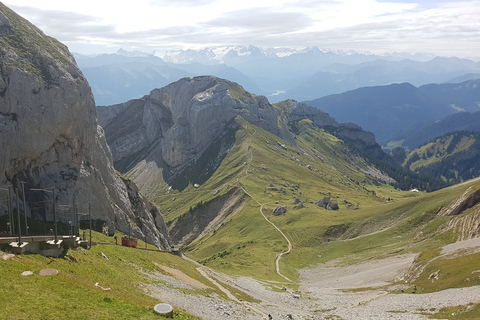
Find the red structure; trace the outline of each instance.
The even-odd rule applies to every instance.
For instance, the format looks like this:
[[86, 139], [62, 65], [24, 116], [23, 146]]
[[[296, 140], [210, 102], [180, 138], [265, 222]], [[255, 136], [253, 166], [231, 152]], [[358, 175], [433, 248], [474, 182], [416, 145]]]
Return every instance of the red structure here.
[[133, 247], [137, 247], [137, 239], [135, 238], [128, 237], [124, 236], [123, 238], [122, 236], [122, 246]]

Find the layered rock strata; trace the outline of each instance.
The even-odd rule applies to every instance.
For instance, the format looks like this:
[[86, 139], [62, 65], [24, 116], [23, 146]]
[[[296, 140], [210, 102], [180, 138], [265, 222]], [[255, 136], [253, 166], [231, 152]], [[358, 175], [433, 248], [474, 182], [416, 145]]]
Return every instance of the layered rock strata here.
[[[211, 76], [203, 76], [192, 78], [184, 78], [163, 88], [153, 90], [150, 94], [140, 99], [132, 100], [122, 104], [105, 107], [98, 107], [99, 122], [105, 130], [108, 143], [112, 151], [115, 167], [122, 172], [127, 172], [144, 159], [146, 164], [151, 163], [156, 165], [145, 166], [144, 170], [163, 170], [163, 176], [167, 182], [173, 183], [189, 165], [195, 164], [213, 143], [221, 144], [214, 152], [208, 151], [211, 157], [210, 162], [218, 162], [216, 158], [226, 154], [225, 151], [234, 140], [228, 138], [230, 132], [235, 129], [234, 119], [238, 116], [259, 127], [280, 136], [293, 143], [295, 142], [287, 130], [278, 127], [276, 110], [265, 97], [252, 95], [235, 83]], [[186, 185], [180, 183], [179, 188]]]
[[143, 194], [150, 196], [155, 195], [155, 189], [152, 185], [152, 181], [158, 185], [159, 176], [176, 189], [182, 189], [189, 184], [200, 183], [207, 180], [209, 175], [199, 173], [207, 171], [213, 173], [234, 142], [233, 133], [236, 129], [234, 119], [239, 116], [248, 122], [265, 130], [294, 145], [295, 140], [288, 128], [288, 122], [309, 118], [320, 127], [330, 128], [333, 133], [342, 138], [351, 140], [360, 149], [379, 148], [372, 133], [364, 131], [356, 124], [341, 124], [324, 112], [320, 110], [289, 99], [283, 103], [285, 110], [280, 110], [269, 103], [265, 97], [253, 95], [234, 82], [211, 76], [201, 76], [193, 78], [184, 78], [163, 88], [153, 90], [149, 95], [117, 105], [98, 107], [98, 121], [105, 130], [107, 141], [111, 149], [116, 169], [123, 173], [129, 172]]

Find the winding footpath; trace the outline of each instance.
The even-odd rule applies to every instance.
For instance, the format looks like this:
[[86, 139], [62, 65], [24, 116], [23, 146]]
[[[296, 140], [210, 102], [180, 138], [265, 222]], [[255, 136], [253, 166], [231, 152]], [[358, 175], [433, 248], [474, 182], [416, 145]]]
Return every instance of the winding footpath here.
[[276, 229], [283, 237], [287, 242], [288, 246], [287, 250], [278, 254], [275, 262], [276, 266], [276, 273], [286, 280], [290, 282], [294, 282], [293, 281], [281, 273], [279, 263], [283, 255], [290, 253], [292, 249], [292, 245], [291, 242], [281, 229], [278, 228], [274, 223], [269, 220], [265, 214], [264, 215], [263, 208], [264, 204], [262, 204], [257, 200], [242, 187], [241, 188], [242, 190], [255, 201], [260, 205], [260, 212], [264, 219]]
[[[280, 268], [279, 263], [283, 255], [285, 255], [291, 252], [292, 248], [292, 246], [291, 242], [288, 238], [274, 223], [269, 220], [265, 214], [264, 215], [263, 208], [264, 204], [261, 203], [248, 192], [247, 192], [243, 186], [239, 186], [243, 191], [243, 192], [260, 205], [260, 210], [259, 210], [264, 219], [276, 229], [282, 236], [287, 242], [288, 246], [287, 250], [278, 254], [275, 262], [276, 268], [276, 273], [286, 280], [290, 282], [294, 282], [280, 272]], [[251, 162], [253, 159], [253, 155], [251, 152], [249, 161]], [[248, 173], [247, 167], [245, 170], [245, 177], [246, 175], [247, 177]], [[257, 134], [256, 133], [256, 130], [255, 129], [253, 135]], [[251, 136], [249, 139], [251, 140]]]
[[291, 280], [280, 272], [280, 268], [279, 263], [283, 255], [290, 253], [292, 249], [292, 245], [290, 241], [284, 233], [272, 222], [267, 218], [263, 211], [263, 204], [261, 204], [260, 211], [265, 220], [269, 223], [284, 237], [288, 244], [288, 249], [285, 251], [278, 254], [275, 262], [276, 266], [276, 273], [285, 279], [290, 282], [294, 282]]

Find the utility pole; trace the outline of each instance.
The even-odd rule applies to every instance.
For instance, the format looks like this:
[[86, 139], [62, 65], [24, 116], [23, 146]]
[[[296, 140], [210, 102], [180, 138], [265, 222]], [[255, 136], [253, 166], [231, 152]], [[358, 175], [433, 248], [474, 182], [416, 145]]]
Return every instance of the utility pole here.
[[57, 228], [56, 208], [55, 193], [55, 187], [52, 187], [53, 199], [52, 203], [53, 205], [53, 211], [54, 225], [55, 239], [55, 243], [59, 242], [58, 241]]
[[25, 187], [24, 189], [25, 182], [21, 181], [20, 183], [22, 186], [23, 199], [24, 213], [25, 219], [26, 235], [28, 235], [28, 229], [27, 214], [27, 208], [25, 198]]
[[78, 214], [78, 210], [76, 205], [74, 202], [74, 220], [75, 218], [74, 224], [75, 232], [75, 237], [80, 237], [79, 232], [79, 227]]
[[89, 247], [91, 250], [92, 244], [92, 227], [91, 210], [91, 206], [89, 201], [89, 210], [88, 208], [89, 214], [89, 226], [90, 230], [89, 239]]
[[16, 193], [17, 210], [18, 224], [18, 240], [19, 238], [18, 245], [20, 246], [22, 245], [21, 232], [21, 223], [20, 218], [19, 203], [18, 186], [17, 184]]
[[8, 187], [8, 205], [9, 219], [11, 224], [10, 229], [10, 234], [13, 235], [14, 233], [14, 218], [13, 213], [12, 194], [12, 186], [11, 183]]

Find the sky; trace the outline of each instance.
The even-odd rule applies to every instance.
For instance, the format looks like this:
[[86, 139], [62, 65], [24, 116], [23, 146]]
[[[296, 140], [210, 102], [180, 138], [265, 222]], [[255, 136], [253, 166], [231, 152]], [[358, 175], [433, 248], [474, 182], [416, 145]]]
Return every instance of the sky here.
[[152, 0], [125, 1], [121, 0], [3, 0], [3, 3], [44, 31], [48, 35], [56, 38], [68, 46], [71, 51], [85, 54], [114, 52], [121, 48], [131, 51], [136, 50], [148, 52], [184, 49], [200, 49], [206, 47], [229, 45], [252, 45], [265, 48], [272, 47], [300, 48], [314, 46], [322, 49], [379, 53], [391, 52], [430, 53], [442, 56], [455, 56], [465, 58], [480, 57], [480, 0], [327, 0]]

